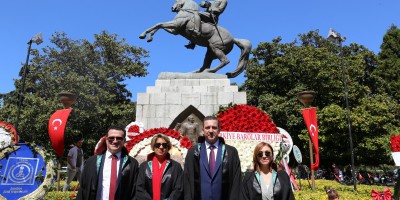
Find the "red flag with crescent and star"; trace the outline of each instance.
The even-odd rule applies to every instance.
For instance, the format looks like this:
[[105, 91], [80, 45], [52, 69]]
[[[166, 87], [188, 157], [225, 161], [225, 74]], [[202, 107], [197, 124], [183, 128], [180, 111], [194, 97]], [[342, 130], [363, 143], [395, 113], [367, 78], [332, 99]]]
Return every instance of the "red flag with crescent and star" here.
[[68, 109], [66, 109], [58, 110], [52, 114], [52, 115], [49, 120], [48, 125], [48, 131], [52, 146], [57, 155], [60, 157], [63, 155], [64, 151], [64, 133], [67, 122], [69, 115], [72, 110], [72, 108]]
[[309, 108], [303, 109], [302, 110], [303, 117], [309, 133], [310, 135], [311, 140], [313, 144], [313, 148], [315, 153], [315, 162], [311, 165], [311, 169], [313, 170], [317, 170], [319, 166], [319, 160], [318, 141], [318, 127], [317, 120], [316, 109], [314, 106], [313, 108]]

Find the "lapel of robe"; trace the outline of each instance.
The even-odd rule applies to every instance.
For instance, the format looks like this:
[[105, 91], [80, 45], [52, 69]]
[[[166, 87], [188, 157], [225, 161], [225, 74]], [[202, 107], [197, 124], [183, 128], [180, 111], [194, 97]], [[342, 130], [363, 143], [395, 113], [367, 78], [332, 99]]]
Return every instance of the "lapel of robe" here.
[[219, 169], [221, 166], [222, 161], [221, 160], [223, 154], [223, 150], [224, 151], [222, 142], [219, 142], [216, 158], [216, 162], [214, 168], [213, 175], [212, 173], [212, 178], [214, 178], [219, 170]]
[[122, 151], [121, 155], [121, 159], [119, 164], [119, 168], [117, 180], [116, 190], [117, 190], [121, 181], [123, 168], [124, 168], [126, 163], [127, 163], [128, 159], [128, 155], [127, 157]]
[[202, 165], [206, 170], [209, 176], [212, 177], [210, 173], [209, 165], [207, 157], [207, 151], [205, 143], [203, 143], [201, 144], [200, 155], [200, 161], [202, 164]]

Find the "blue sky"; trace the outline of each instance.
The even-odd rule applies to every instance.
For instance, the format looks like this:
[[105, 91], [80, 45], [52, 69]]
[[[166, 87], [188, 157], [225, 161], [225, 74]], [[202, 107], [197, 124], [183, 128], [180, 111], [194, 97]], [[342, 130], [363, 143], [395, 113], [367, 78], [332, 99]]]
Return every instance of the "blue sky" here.
[[[150, 51], [150, 57], [146, 59], [150, 64], [148, 68], [150, 74], [143, 78], [133, 78], [126, 81], [127, 87], [133, 94], [132, 101], [136, 101], [136, 94], [145, 92], [147, 86], [153, 86], [160, 72], [189, 72], [198, 69], [202, 64], [206, 48], [198, 47], [194, 50], [187, 50], [184, 46], [188, 41], [182, 37], [171, 35], [162, 30], [155, 34], [153, 42], [149, 43], [138, 38], [143, 31], [156, 23], [172, 20], [175, 15], [171, 10], [174, 0], [121, 0], [117, 1], [91, 0], [70, 0], [66, 1], [56, 0], [17, 0], [7, 1], [0, 1], [0, 93], [6, 93], [14, 90], [14, 79], [19, 79], [18, 73], [26, 59], [27, 49], [27, 43], [31, 37], [42, 31], [44, 42], [38, 46], [33, 43], [32, 48], [42, 48], [52, 44], [48, 41], [55, 32], [64, 32], [72, 39], [86, 39], [93, 42], [93, 35], [105, 30], [109, 33], [118, 34], [120, 38], [125, 38], [129, 44], [144, 48]], [[321, 35], [328, 35], [329, 28], [333, 28], [347, 38], [345, 45], [353, 42], [363, 45], [378, 54], [383, 36], [392, 24], [400, 26], [400, 17], [398, 13], [400, 6], [400, 0], [346, 0], [328, 1], [314, 0], [298, 1], [280, 0], [276, 1], [264, 0], [230, 0], [225, 11], [220, 17], [220, 25], [228, 29], [235, 38], [244, 38], [250, 40], [254, 48], [261, 42], [270, 42], [274, 38], [282, 36], [284, 42], [292, 42], [299, 34], [318, 29]], [[239, 50], [236, 46], [228, 56], [231, 63], [219, 72], [224, 74], [235, 69], [239, 55]], [[242, 84], [245, 80], [243, 73], [230, 81]], [[214, 60], [213, 67], [219, 62]]]

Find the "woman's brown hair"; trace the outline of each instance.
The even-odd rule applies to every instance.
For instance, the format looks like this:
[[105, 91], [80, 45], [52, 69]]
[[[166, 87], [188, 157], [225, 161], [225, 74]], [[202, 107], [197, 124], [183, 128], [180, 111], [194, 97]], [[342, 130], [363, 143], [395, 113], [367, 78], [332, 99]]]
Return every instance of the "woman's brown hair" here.
[[258, 171], [260, 166], [259, 167], [258, 158], [258, 154], [261, 149], [265, 146], [268, 146], [271, 150], [271, 162], [269, 167], [275, 169], [273, 170], [277, 170], [277, 167], [275, 163], [274, 162], [274, 154], [273, 149], [271, 145], [265, 142], [260, 142], [262, 143], [257, 144], [255, 148], [254, 147], [253, 158], [253, 169], [254, 171]]
[[328, 196], [328, 200], [330, 200], [339, 199], [339, 195], [337, 191], [336, 190], [331, 188], [328, 188], [327, 187], [326, 192]]

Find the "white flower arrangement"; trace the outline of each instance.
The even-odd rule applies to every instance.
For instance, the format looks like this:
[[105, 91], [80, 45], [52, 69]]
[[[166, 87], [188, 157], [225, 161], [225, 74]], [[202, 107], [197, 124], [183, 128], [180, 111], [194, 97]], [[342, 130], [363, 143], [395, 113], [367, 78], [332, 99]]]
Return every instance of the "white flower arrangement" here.
[[[234, 140], [225, 140], [226, 144], [233, 146], [238, 150], [238, 152], [241, 164], [241, 168], [242, 172], [253, 169], [253, 152], [256, 145], [260, 143], [260, 141], [254, 141]], [[273, 143], [268, 143], [272, 146], [274, 153], [274, 158], [275, 160], [276, 156], [279, 152], [280, 148], [280, 143], [282, 142], [271, 142]]]
[[5, 128], [1, 127], [0, 128], [0, 149], [2, 149], [8, 147], [12, 144], [13, 140], [12, 138], [13, 134], [7, 131]]

